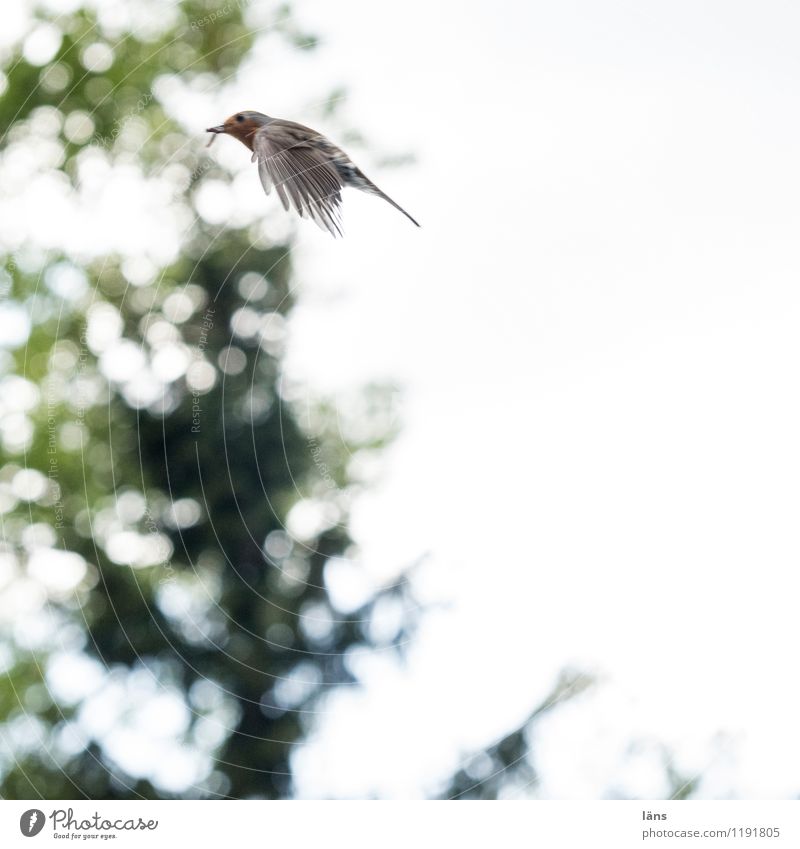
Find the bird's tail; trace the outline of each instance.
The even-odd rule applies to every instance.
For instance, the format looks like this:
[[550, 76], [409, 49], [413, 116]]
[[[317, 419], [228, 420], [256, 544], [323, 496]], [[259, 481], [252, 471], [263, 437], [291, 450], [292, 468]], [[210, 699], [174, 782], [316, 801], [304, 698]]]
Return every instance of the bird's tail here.
[[383, 199], [407, 217], [416, 227], [422, 227], [411, 215], [390, 197], [381, 190], [370, 180], [362, 173], [358, 174], [361, 184], [359, 188], [368, 193], [373, 194]]

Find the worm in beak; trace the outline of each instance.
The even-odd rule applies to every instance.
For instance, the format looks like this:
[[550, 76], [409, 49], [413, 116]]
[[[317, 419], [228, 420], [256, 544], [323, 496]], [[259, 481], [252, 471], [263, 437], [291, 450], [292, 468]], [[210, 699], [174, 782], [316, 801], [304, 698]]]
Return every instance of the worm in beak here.
[[207, 145], [206, 146], [207, 148], [211, 146], [215, 139], [217, 134], [224, 133], [225, 129], [224, 125], [218, 125], [218, 126], [207, 128], [206, 132], [213, 133]]

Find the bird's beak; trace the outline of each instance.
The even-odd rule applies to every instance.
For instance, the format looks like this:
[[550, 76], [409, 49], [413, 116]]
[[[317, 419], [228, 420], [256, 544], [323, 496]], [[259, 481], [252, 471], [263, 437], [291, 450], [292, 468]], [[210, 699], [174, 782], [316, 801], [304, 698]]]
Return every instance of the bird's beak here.
[[224, 134], [226, 131], [224, 125], [218, 125], [218, 126], [207, 128], [206, 132], [213, 133], [206, 146], [207, 148], [211, 146], [215, 139], [217, 134]]

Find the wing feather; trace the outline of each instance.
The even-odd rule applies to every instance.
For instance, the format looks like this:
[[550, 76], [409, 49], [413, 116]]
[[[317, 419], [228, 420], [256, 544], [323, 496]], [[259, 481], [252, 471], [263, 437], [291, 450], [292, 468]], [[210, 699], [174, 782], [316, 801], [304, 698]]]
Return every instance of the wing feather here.
[[266, 194], [274, 187], [285, 209], [292, 207], [303, 218], [307, 217], [336, 237], [342, 235], [340, 210], [343, 181], [327, 150], [331, 143], [318, 144], [319, 135], [308, 129], [289, 121], [273, 120], [256, 132], [253, 138], [253, 158], [257, 159], [260, 179]]

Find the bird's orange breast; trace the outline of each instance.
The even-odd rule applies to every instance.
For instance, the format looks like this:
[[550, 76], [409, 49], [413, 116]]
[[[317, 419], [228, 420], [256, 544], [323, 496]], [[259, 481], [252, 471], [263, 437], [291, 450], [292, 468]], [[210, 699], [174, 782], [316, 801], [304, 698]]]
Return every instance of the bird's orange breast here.
[[251, 150], [253, 150], [253, 136], [257, 132], [261, 125], [253, 119], [246, 119], [240, 122], [236, 120], [234, 115], [225, 122], [225, 127], [226, 133], [236, 138]]

